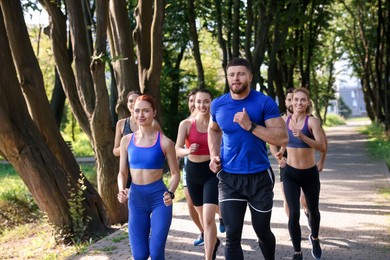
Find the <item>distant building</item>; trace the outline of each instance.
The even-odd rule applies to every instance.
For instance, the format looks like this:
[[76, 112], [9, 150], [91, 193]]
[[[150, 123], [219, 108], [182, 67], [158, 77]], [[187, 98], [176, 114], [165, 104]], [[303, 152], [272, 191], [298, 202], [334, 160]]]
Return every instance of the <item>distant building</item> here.
[[336, 92], [335, 91], [336, 100], [332, 100], [328, 108], [328, 113], [340, 114], [340, 109], [339, 98], [342, 98], [343, 102], [352, 110], [351, 116], [365, 116], [367, 112], [366, 111], [366, 106], [364, 100], [364, 96], [360, 82], [356, 77], [351, 76], [352, 72], [347, 69], [347, 72], [341, 71], [336, 78], [335, 84], [335, 88]]

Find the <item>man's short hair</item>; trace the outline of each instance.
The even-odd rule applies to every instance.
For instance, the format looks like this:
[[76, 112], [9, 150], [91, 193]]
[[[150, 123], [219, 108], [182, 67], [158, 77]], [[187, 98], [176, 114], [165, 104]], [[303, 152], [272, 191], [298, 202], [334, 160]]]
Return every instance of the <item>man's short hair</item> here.
[[228, 63], [226, 67], [226, 69], [227, 71], [229, 67], [234, 66], [244, 66], [249, 70], [247, 71], [252, 71], [252, 69], [251, 65], [248, 60], [247, 60], [243, 58], [236, 57], [236, 58], [231, 59]]

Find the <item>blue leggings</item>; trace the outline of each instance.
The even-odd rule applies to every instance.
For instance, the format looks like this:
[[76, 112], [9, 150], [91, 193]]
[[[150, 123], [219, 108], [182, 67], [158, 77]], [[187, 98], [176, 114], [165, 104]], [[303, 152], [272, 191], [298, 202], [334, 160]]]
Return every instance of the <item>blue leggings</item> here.
[[130, 191], [128, 203], [129, 213], [129, 220], [128, 227], [129, 237], [132, 253], [135, 260], [145, 260], [149, 258], [149, 256], [154, 260], [161, 260], [165, 259], [164, 252], [167, 238], [172, 219], [172, 206], [166, 206], [163, 202], [163, 193], [168, 190], [162, 180], [160, 180], [153, 183], [145, 185], [138, 185], [133, 183], [130, 187]]

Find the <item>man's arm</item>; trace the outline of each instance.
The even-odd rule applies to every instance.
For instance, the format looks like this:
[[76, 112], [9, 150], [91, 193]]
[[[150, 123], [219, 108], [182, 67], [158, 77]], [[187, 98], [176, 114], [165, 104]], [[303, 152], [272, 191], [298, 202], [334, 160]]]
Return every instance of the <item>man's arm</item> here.
[[210, 154], [210, 163], [209, 165], [211, 170], [216, 173], [221, 169], [220, 159], [219, 154], [220, 156], [220, 149], [222, 137], [222, 132], [218, 124], [211, 119], [213, 118], [210, 118], [210, 120], [208, 130], [208, 143]]
[[252, 133], [257, 136], [257, 137], [270, 144], [271, 145], [282, 146], [286, 146], [288, 142], [288, 135], [286, 125], [284, 121], [281, 117], [276, 117], [278, 118], [272, 118], [265, 121], [265, 127], [261, 126], [257, 126], [253, 131]]
[[281, 117], [277, 117], [269, 119], [265, 121], [265, 127], [257, 125], [253, 128], [253, 123], [250, 118], [244, 107], [242, 112], [237, 112], [234, 117], [233, 121], [237, 123], [244, 129], [251, 132], [256, 136], [266, 142], [272, 145], [279, 146], [286, 146], [288, 142], [288, 135], [286, 125], [284, 121]]

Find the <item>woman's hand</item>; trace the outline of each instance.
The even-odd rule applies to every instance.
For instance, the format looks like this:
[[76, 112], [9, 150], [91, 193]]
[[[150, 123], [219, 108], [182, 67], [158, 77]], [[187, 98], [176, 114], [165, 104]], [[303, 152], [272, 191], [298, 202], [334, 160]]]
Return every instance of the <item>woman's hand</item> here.
[[163, 200], [165, 205], [167, 206], [171, 206], [173, 201], [172, 202], [171, 194], [167, 191], [165, 191], [163, 195]]
[[195, 143], [192, 143], [188, 149], [186, 149], [190, 152], [187, 154], [191, 154], [197, 151], [199, 147], [199, 144]]
[[126, 203], [128, 199], [128, 193], [129, 189], [125, 188], [127, 189], [120, 191], [119, 192], [117, 196], [119, 202], [122, 203]]

